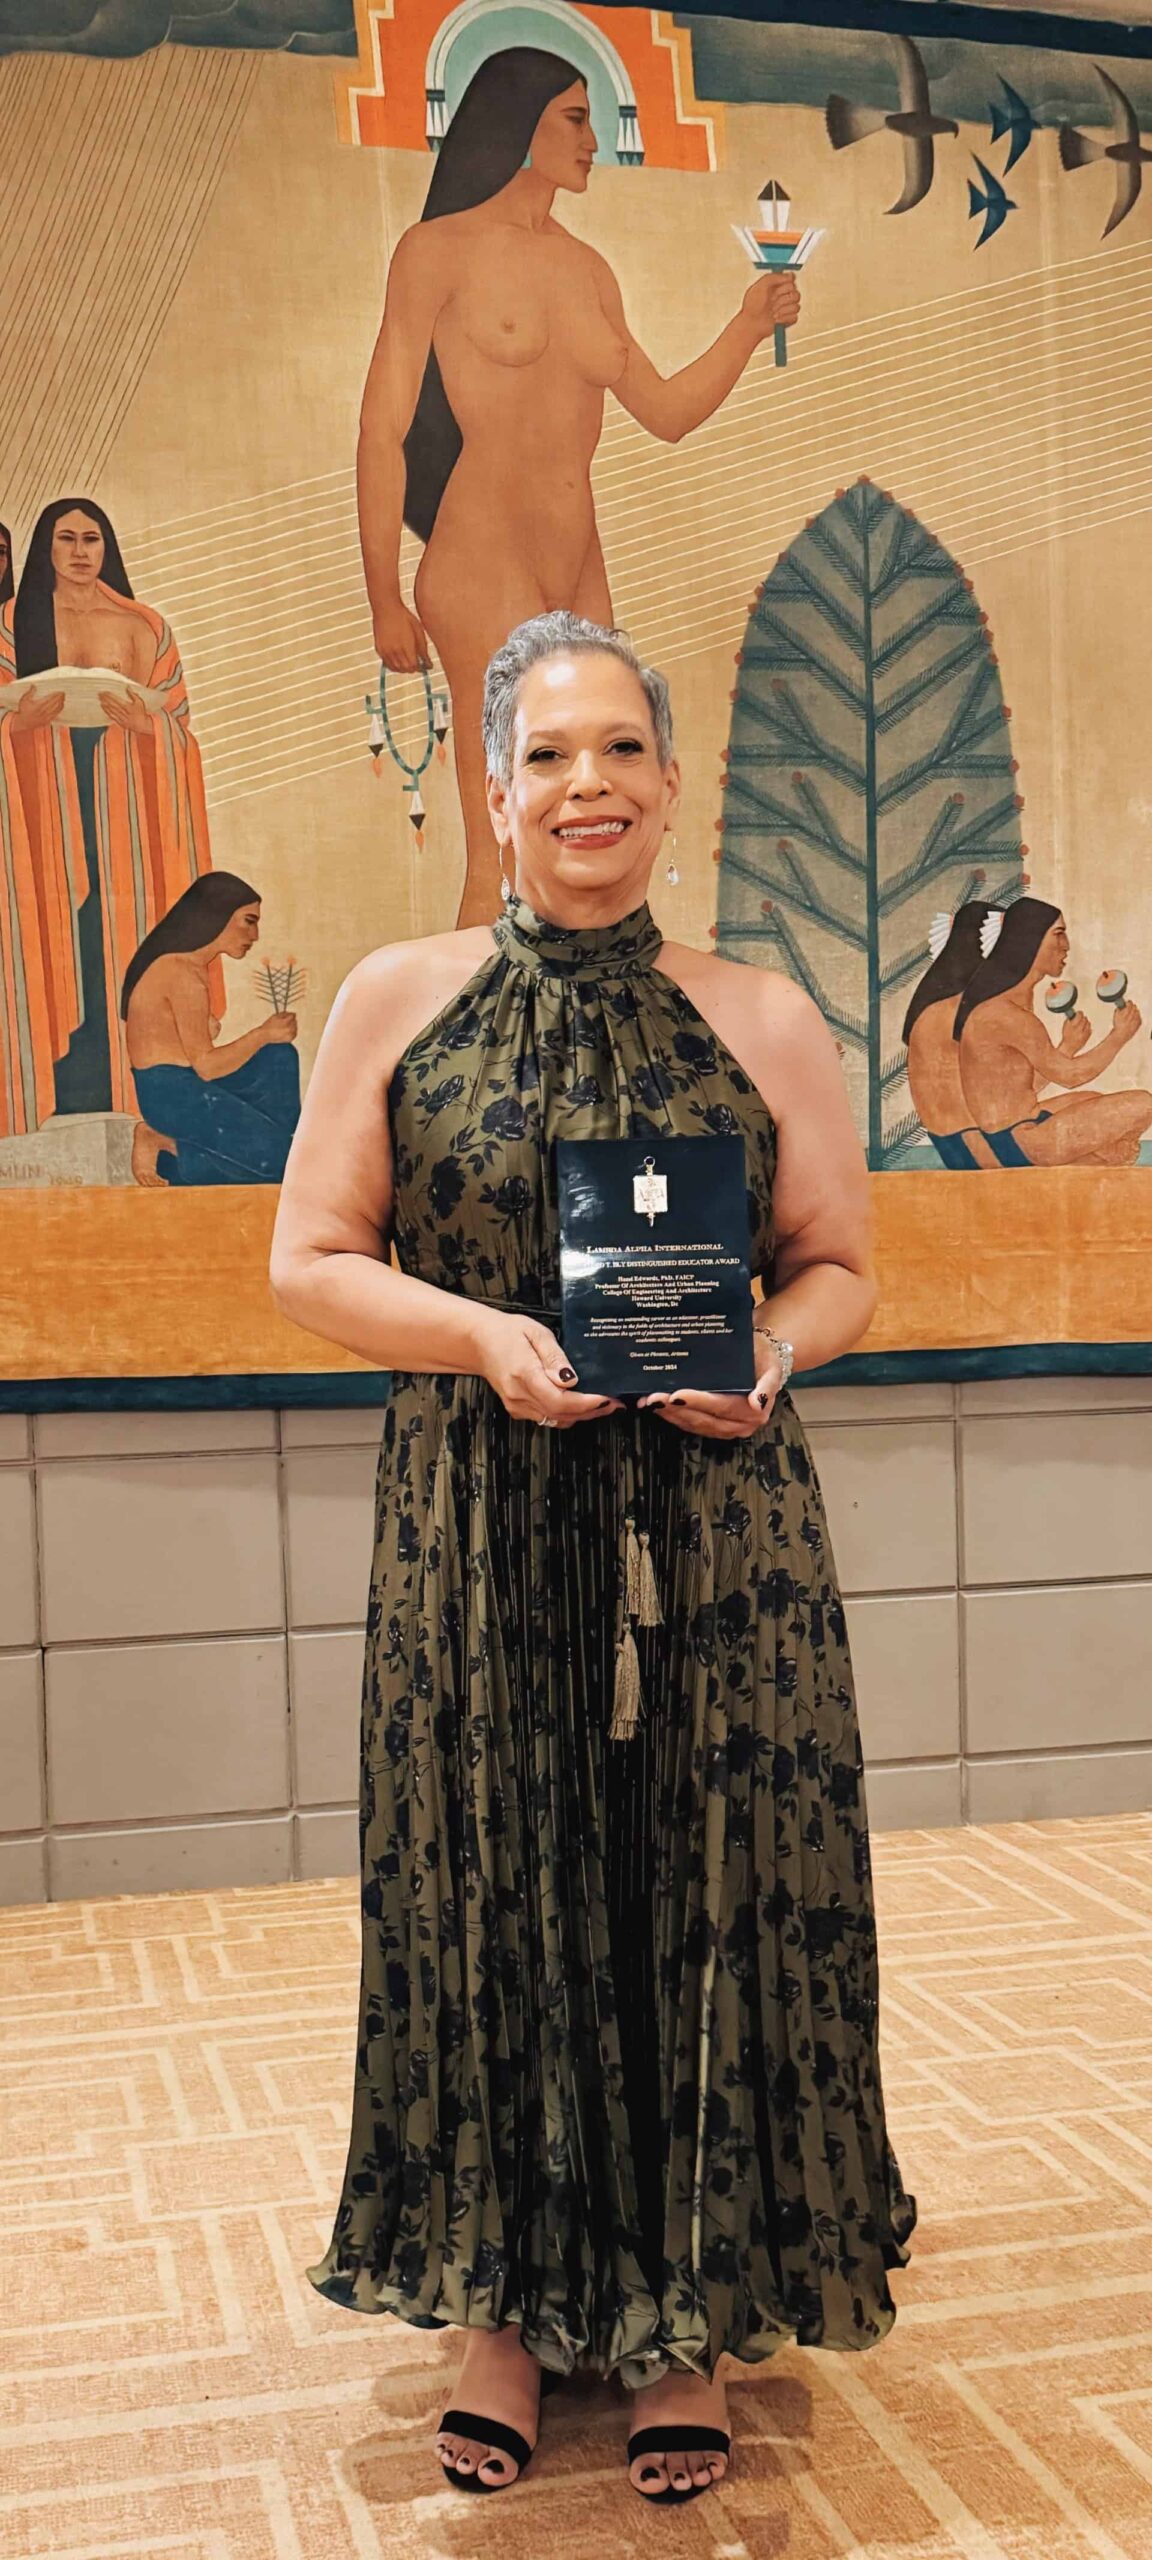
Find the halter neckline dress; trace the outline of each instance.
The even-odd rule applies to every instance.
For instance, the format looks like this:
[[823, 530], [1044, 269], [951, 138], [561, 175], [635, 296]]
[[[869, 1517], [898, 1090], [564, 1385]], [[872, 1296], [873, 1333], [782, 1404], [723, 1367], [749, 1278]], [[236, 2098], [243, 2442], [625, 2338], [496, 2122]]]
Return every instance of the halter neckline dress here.
[[[362, 1967], [348, 2159], [330, 2245], [308, 2278], [333, 2303], [426, 2326], [519, 2324], [524, 2345], [557, 2373], [581, 2366], [641, 2388], [677, 2364], [707, 2376], [722, 2351], [758, 2363], [784, 2343], [866, 2350], [896, 2318], [886, 2271], [907, 2264], [916, 2214], [886, 2132], [878, 2046], [878, 1966], [863, 1768], [844, 1616], [820, 1495], [801, 1422], [787, 1393], [752, 1437], [714, 1441], [632, 1408], [558, 1430], [511, 1417], [481, 1377], [394, 1370], [383, 1424], [362, 1695]], [[402, 1269], [438, 1287], [560, 1326], [554, 1139], [739, 1133], [745, 1140], [752, 1270], [772, 1274], [775, 1123], [749, 1077], [657, 959], [663, 939], [646, 903], [612, 925], [560, 926], [513, 896], [477, 971], [404, 1051], [389, 1086], [396, 1254]], [[633, 1633], [643, 1696], [634, 1739], [609, 1739], [619, 1646]], [[657, 1607], [639, 1608], [627, 1542], [644, 1532]]]

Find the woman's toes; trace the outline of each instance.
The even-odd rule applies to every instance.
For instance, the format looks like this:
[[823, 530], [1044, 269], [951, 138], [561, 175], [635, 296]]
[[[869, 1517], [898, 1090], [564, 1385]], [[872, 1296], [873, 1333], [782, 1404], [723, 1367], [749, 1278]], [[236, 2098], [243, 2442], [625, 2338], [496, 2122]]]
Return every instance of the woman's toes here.
[[497, 2484], [505, 2485], [516, 2476], [516, 2466], [501, 2452], [485, 2453], [479, 2444], [454, 2436], [441, 2436], [436, 2439], [436, 2449], [444, 2468], [467, 2474], [477, 2471]]
[[727, 2468], [727, 2458], [721, 2454], [693, 2454], [689, 2456], [673, 2456], [666, 2462], [651, 2455], [644, 2456], [631, 2466], [630, 2476], [634, 2485], [645, 2495], [653, 2496], [668, 2485], [681, 2492], [693, 2486], [708, 2487], [722, 2479]]

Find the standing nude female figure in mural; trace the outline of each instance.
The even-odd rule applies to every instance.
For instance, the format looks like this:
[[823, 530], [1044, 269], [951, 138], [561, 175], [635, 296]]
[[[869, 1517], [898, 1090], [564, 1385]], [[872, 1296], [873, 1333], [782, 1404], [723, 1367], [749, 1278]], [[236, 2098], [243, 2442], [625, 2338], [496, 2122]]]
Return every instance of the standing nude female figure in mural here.
[[[1071, 946], [1063, 914], [1056, 906], [1024, 896], [1004, 910], [1004, 922], [995, 945], [970, 980], [958, 1006], [952, 1036], [959, 1045], [960, 1075], [970, 1117], [1001, 1167], [1082, 1163], [1129, 1164], [1137, 1161], [1142, 1133], [1152, 1125], [1152, 1093], [1144, 1089], [1099, 1093], [1084, 1092], [1138, 1033], [1143, 1019], [1134, 1003], [1118, 1005], [1113, 1030], [1092, 1048], [1088, 1017], [1077, 1012], [1054, 1042], [1034, 1011], [1035, 991], [1044, 977], [1061, 978]], [[1041, 1096], [1053, 1086], [1063, 1088], [1042, 1105]]]
[[[663, 379], [630, 334], [617, 281], [604, 258], [553, 219], [556, 192], [585, 193], [596, 148], [585, 81], [571, 62], [520, 46], [490, 57], [468, 85], [441, 146], [421, 220], [402, 236], [391, 263], [383, 319], [364, 392], [358, 453], [358, 518], [376, 646], [386, 669], [408, 673], [430, 663], [429, 634], [449, 682], [468, 862], [458, 926], [488, 921], [499, 908], [498, 858], [487, 807], [480, 721], [485, 664], [512, 627], [541, 610], [562, 607], [605, 627], [615, 621], [589, 482], [608, 388], [640, 425], [664, 442], [678, 442], [722, 405], [766, 336], [798, 317], [798, 290], [788, 274], [758, 278], [712, 347], [672, 377]], [[399, 592], [399, 547], [404, 523], [425, 542], [410, 612]]]

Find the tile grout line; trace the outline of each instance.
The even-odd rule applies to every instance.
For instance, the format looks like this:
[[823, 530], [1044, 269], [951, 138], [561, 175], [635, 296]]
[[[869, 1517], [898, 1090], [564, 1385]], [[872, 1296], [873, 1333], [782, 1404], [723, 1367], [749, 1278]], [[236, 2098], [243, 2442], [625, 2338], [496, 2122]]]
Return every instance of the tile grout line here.
[[50, 1847], [52, 1816], [48, 1741], [47, 1650], [45, 1643], [46, 1621], [44, 1578], [45, 1543], [39, 1475], [34, 1432], [29, 1421], [28, 1438], [33, 1537], [33, 1583], [39, 1680], [38, 1736], [39, 1740], [42, 1830], [41, 1867], [41, 1885], [45, 1900], [51, 1900], [52, 1890]]
[[282, 1629], [290, 1833], [289, 1850], [290, 1881], [299, 1882], [299, 1832], [296, 1798], [296, 1756], [294, 1722], [292, 1710], [292, 1650], [289, 1638], [291, 1625], [290, 1580], [286, 1476], [281, 1414], [278, 1408], [274, 1415], [276, 1457], [277, 1518], [280, 1574]]
[[967, 1642], [966, 1589], [967, 1557], [964, 1494], [964, 1413], [957, 1387], [954, 1391], [954, 1478], [956, 1577], [955, 1611], [958, 1694], [958, 1734], [960, 1769], [960, 1821], [963, 1826], [970, 1821], [971, 1784], [969, 1766], [969, 1659]]

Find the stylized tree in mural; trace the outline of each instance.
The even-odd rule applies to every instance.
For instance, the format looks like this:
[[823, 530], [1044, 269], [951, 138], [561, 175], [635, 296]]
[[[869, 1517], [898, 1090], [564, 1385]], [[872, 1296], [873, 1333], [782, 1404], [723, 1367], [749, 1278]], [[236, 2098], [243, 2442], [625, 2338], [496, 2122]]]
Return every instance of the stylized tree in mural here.
[[752, 610], [738, 664], [721, 825], [717, 947], [749, 960], [769, 949], [816, 1000], [841, 1044], [873, 1168], [891, 1162], [919, 1124], [908, 1103], [900, 1029], [910, 983], [926, 968], [929, 918], [977, 894], [995, 900], [1017, 895], [1025, 884], [1015, 763], [988, 624], [960, 567], [911, 513], [863, 478], [810, 522], [770, 571]]

